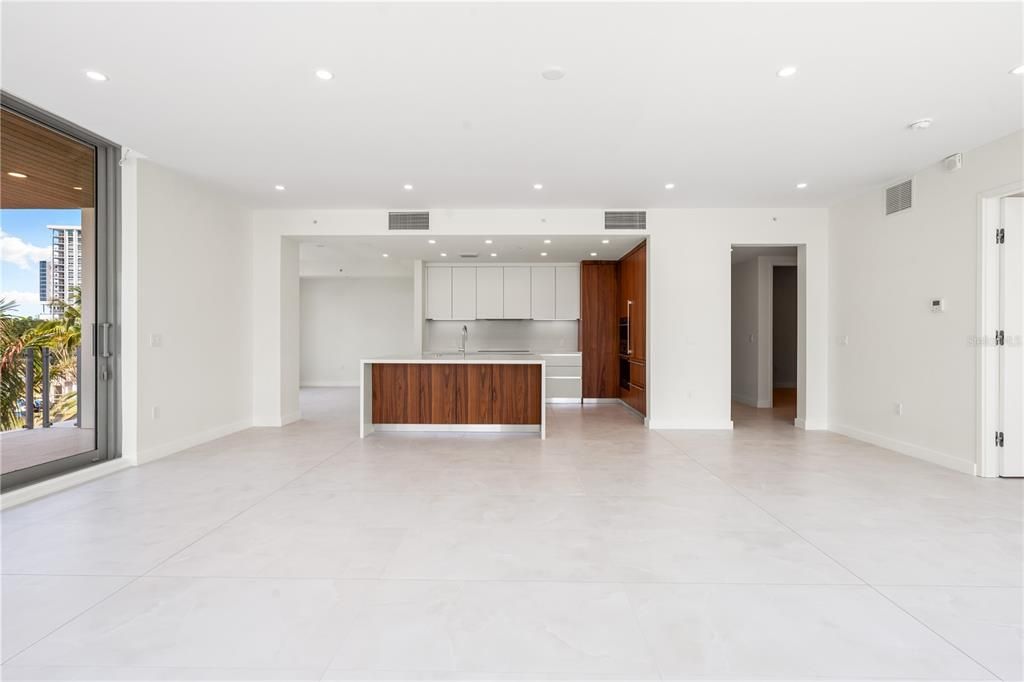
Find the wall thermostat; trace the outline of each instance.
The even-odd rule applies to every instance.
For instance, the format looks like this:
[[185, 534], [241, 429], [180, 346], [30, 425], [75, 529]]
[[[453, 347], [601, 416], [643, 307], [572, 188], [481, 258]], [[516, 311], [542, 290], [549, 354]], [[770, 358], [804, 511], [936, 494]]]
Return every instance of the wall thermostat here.
[[945, 304], [944, 299], [931, 299], [931, 312], [936, 313], [943, 312], [945, 308]]

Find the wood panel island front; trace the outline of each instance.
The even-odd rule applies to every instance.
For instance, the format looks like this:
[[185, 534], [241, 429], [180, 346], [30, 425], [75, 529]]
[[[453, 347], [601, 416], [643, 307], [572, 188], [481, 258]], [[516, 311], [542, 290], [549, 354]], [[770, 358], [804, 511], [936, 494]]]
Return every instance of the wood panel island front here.
[[544, 381], [545, 363], [542, 357], [526, 354], [504, 355], [481, 353], [428, 353], [418, 356], [365, 359], [361, 361], [360, 437], [365, 437], [374, 431], [459, 431], [482, 432], [536, 432], [545, 438]]

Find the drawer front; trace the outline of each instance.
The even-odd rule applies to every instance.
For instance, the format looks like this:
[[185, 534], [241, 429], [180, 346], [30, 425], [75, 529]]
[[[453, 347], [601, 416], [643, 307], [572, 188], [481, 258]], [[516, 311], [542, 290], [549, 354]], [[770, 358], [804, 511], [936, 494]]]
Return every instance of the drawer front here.
[[629, 364], [629, 383], [640, 388], [645, 388], [646, 384], [646, 365], [643, 363], [631, 362]]
[[549, 369], [553, 367], [582, 367], [582, 354], [576, 354], [574, 355], [541, 355]]
[[581, 378], [564, 378], [548, 377], [545, 383], [546, 395], [546, 399], [561, 398], [582, 399], [582, 382]]

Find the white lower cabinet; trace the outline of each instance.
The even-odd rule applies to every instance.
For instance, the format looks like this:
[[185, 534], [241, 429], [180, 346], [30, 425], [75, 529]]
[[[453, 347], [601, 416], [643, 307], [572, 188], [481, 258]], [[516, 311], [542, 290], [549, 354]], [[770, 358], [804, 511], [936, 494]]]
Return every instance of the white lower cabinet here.
[[571, 402], [582, 401], [582, 355], [578, 353], [569, 353], [565, 354], [545, 354], [541, 356], [545, 359], [545, 396], [546, 402]]

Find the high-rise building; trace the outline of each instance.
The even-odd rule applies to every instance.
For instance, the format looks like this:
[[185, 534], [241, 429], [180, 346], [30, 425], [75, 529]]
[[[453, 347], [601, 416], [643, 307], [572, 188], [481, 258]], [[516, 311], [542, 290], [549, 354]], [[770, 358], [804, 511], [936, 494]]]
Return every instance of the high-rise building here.
[[[70, 303], [75, 290], [81, 286], [82, 264], [81, 226], [48, 225], [52, 235], [52, 244], [51, 259], [47, 266], [48, 276], [46, 300], [52, 314], [60, 314], [59, 302]], [[39, 293], [43, 294], [41, 281]], [[42, 274], [42, 263], [40, 269]]]
[[50, 261], [39, 261], [39, 279], [38, 283], [39, 291], [39, 300], [42, 305], [44, 315], [48, 312], [50, 297], [51, 299], [51, 266]]

